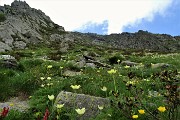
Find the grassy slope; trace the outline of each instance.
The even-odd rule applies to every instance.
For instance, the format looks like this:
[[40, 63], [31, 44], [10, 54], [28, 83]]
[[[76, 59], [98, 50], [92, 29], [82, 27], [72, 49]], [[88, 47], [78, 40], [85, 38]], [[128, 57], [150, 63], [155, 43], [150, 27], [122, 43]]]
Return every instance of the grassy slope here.
[[[50, 107], [47, 96], [52, 94], [56, 96], [62, 90], [73, 92], [75, 92], [69, 85], [81, 85], [80, 89], [76, 91], [78, 93], [88, 94], [90, 95], [110, 98], [113, 101], [111, 109], [104, 109], [96, 119], [120, 120], [129, 120], [134, 113], [139, 115], [139, 119], [144, 120], [145, 118], [151, 120], [157, 118], [165, 120], [168, 119], [168, 115], [171, 109], [169, 103], [166, 99], [171, 95], [167, 96], [169, 89], [166, 89], [167, 85], [179, 85], [179, 83], [172, 80], [179, 79], [180, 73], [175, 73], [175, 70], [180, 71], [180, 53], [169, 54], [165, 54], [151, 53], [153, 54], [132, 52], [128, 54], [126, 52], [118, 50], [112, 50], [104, 48], [80, 46], [77, 45], [66, 54], [61, 54], [52, 48], [42, 48], [31, 50], [16, 51], [9, 53], [18, 57], [19, 63], [19, 69], [10, 69], [0, 68], [0, 97], [0, 101], [4, 101], [13, 96], [18, 96], [22, 93], [27, 96], [31, 96], [30, 101], [31, 109], [26, 113], [20, 113], [11, 111], [9, 115], [6, 119], [18, 119], [16, 120], [25, 119], [29, 120], [37, 118], [38, 115], [42, 117], [47, 106]], [[77, 56], [81, 56], [84, 51], [99, 53], [101, 61], [109, 64], [109, 58], [115, 56], [120, 59], [123, 55], [123, 60], [129, 60], [135, 62], [142, 63], [143, 66], [126, 68], [120, 64], [111, 65], [113, 69], [118, 71], [114, 74], [106, 74], [112, 68], [96, 68], [94, 69], [85, 67], [80, 69], [69, 61], [77, 59]], [[67, 70], [68, 69], [82, 72], [83, 74], [79, 76], [67, 77], [62, 76], [63, 71]], [[171, 65], [167, 68], [159, 68], [151, 69], [151, 63], [166, 63]], [[61, 119], [70, 119], [67, 114], [70, 111], [64, 110], [61, 114]], [[160, 106], [166, 106], [167, 111], [163, 113], [158, 113], [157, 108]], [[138, 113], [138, 109], [145, 109], [146, 113], [142, 115]], [[44, 57], [49, 57], [56, 60], [56, 61], [42, 59]], [[169, 76], [163, 76], [163, 71], [168, 71]], [[107, 91], [105, 92], [100, 89], [104, 86], [107, 87]], [[117, 92], [118, 96], [116, 98], [114, 93], [112, 95], [112, 91]], [[52, 65], [52, 68], [48, 69], [48, 65]], [[130, 74], [134, 75], [132, 79], [130, 79]], [[47, 77], [51, 77], [51, 80], [47, 80]], [[52, 113], [51, 118], [56, 117]], [[71, 109], [70, 115], [74, 114]], [[43, 80], [39, 79], [42, 77], [46, 78]], [[40, 85], [46, 85], [43, 87]]]

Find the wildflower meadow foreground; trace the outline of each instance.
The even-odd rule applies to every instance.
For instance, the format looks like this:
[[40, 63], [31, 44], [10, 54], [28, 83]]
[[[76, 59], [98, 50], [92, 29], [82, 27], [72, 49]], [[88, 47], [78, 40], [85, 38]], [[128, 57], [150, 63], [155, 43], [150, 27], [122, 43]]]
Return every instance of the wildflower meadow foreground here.
[[[180, 118], [179, 96], [180, 64], [180, 53], [170, 53], [166, 54], [162, 53], [151, 53], [139, 51], [133, 51], [129, 52], [121, 50], [117, 50], [102, 48], [100, 52], [97, 47], [75, 46], [67, 54], [59, 53], [54, 49], [52, 50], [42, 47], [37, 49], [9, 52], [5, 52], [2, 54], [9, 54], [16, 57], [18, 64], [16, 68], [8, 68], [5, 66], [1, 66], [0, 71], [0, 91], [1, 89], [0, 96], [0, 120], [73, 120], [77, 119], [102, 120], [129, 120], [133, 119], [142, 120], [179, 120]], [[17, 102], [7, 102], [10, 98], [17, 97], [21, 100], [25, 101], [29, 106], [25, 109], [22, 108], [26, 106], [17, 106]], [[88, 58], [102, 62], [96, 62], [89, 64], [86, 61], [86, 64], [82, 65], [84, 51], [88, 53]], [[108, 101], [102, 104], [101, 100], [90, 104], [85, 102], [87, 95], [89, 101], [93, 101], [93, 99], [102, 99]], [[63, 98], [57, 96], [61, 91], [68, 92], [72, 95], [70, 96], [65, 94]], [[80, 95], [84, 100], [78, 100]], [[96, 112], [90, 112], [91, 109], [95, 109]]]

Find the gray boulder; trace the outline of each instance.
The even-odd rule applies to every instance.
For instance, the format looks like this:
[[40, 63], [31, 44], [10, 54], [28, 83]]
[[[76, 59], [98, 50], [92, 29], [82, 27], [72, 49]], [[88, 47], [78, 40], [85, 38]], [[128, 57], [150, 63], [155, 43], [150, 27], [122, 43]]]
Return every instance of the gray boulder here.
[[11, 68], [17, 68], [18, 66], [17, 60], [12, 56], [8, 55], [0, 55], [0, 67]]
[[22, 41], [15, 41], [14, 43], [14, 47], [18, 49], [25, 49], [26, 45], [26, 43]]
[[153, 69], [160, 68], [166, 68], [170, 66], [169, 64], [165, 63], [157, 63], [155, 64], [151, 64], [151, 68]]
[[63, 76], [70, 77], [80, 75], [83, 73], [81, 72], [77, 72], [69, 70], [66, 70], [63, 74]]
[[5, 107], [9, 107], [10, 109], [11, 111], [11, 109], [16, 110], [22, 112], [26, 112], [30, 107], [28, 103], [28, 101], [24, 100], [19, 99], [21, 98], [16, 97], [14, 98], [9, 99], [7, 102], [0, 103], [0, 109], [3, 109]]
[[67, 108], [71, 108], [75, 109], [80, 108], [85, 108], [85, 113], [81, 116], [76, 118], [79, 120], [87, 120], [91, 118], [95, 118], [98, 114], [100, 112], [100, 108], [99, 110], [98, 106], [103, 106], [104, 108], [108, 108], [110, 105], [110, 100], [105, 98], [97, 97], [83, 94], [79, 94], [70, 92], [61, 91], [58, 95], [55, 102], [55, 107], [58, 104], [65, 104], [63, 105]]
[[0, 52], [11, 51], [12, 49], [10, 46], [0, 41]]
[[0, 55], [0, 60], [16, 60], [13, 56], [9, 55]]
[[96, 65], [93, 63], [86, 63], [86, 67], [95, 68], [96, 68]]
[[133, 66], [139, 65], [139, 63], [128, 61], [122, 61], [121, 63], [122, 65]]
[[86, 62], [83, 58], [82, 60], [76, 63], [75, 65], [80, 68], [83, 68], [86, 64]]

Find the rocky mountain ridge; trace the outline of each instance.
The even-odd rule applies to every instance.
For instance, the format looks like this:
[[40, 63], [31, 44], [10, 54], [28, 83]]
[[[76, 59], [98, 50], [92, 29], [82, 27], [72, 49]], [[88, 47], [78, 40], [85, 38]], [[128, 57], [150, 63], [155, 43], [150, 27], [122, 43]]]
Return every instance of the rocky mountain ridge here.
[[47, 16], [41, 10], [37, 10], [29, 6], [26, 2], [20, 1], [15, 0], [10, 6], [8, 5], [0, 6], [0, 52], [9, 51], [16, 49], [23, 49], [27, 48], [31, 45], [38, 45], [42, 44], [47, 45], [58, 45], [59, 48], [63, 48], [60, 50], [67, 50], [70, 44], [74, 43], [92, 45], [97, 45], [109, 47], [119, 49], [124, 49], [147, 50], [152, 51], [169, 52], [173, 52], [180, 51], [180, 36], [175, 36], [175, 37], [165, 34], [153, 34], [146, 31], [141, 30], [136, 33], [129, 33], [125, 32], [120, 34], [102, 35], [95, 34], [91, 33], [87, 33], [69, 32], [65, 31], [63, 27], [56, 24]]

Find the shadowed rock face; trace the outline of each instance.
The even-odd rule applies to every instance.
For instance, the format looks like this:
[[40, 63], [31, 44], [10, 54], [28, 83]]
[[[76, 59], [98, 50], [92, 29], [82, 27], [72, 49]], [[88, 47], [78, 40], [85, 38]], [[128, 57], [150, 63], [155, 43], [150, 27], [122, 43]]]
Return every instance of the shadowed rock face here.
[[106, 44], [106, 46], [119, 49], [125, 49], [144, 50], [154, 51], [165, 52], [171, 52], [180, 51], [180, 36], [175, 36], [175, 37], [165, 34], [153, 34], [146, 31], [139, 30], [137, 33], [129, 33], [125, 32], [120, 34], [100, 35], [89, 33], [84, 34], [82, 33], [73, 33], [76, 38], [76, 39], [87, 40], [87, 43], [88, 41], [90, 45], [96, 44], [94, 45], [101, 45]]
[[76, 43], [80, 44], [104, 46], [119, 49], [124, 49], [145, 50], [151, 51], [168, 52], [173, 52], [180, 51], [180, 36], [175, 36], [175, 37], [165, 34], [153, 34], [146, 31], [139, 30], [137, 33], [129, 33], [125, 32], [120, 34], [100, 35], [89, 33], [65, 32], [63, 27], [56, 24], [47, 16], [40, 10], [35, 9], [30, 7], [26, 2], [20, 1], [15, 0], [10, 6], [8, 5], [0, 6], [0, 16], [4, 15], [6, 19], [0, 20], [0, 52], [9, 51], [16, 49], [23, 49], [27, 48], [27, 46], [31, 45], [50, 44], [58, 46], [61, 50], [62, 47], [64, 52], [66, 50], [64, 46], [68, 46], [69, 43]]

